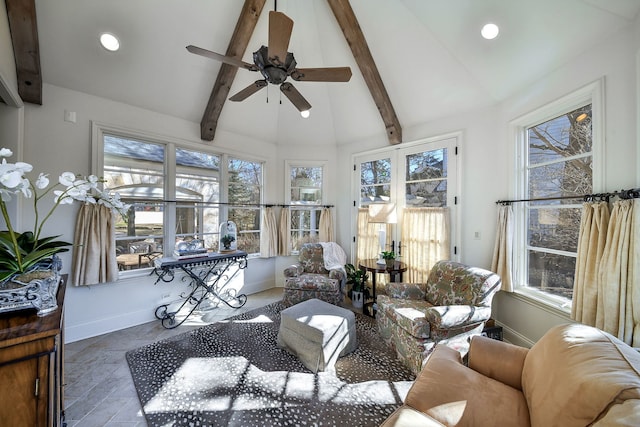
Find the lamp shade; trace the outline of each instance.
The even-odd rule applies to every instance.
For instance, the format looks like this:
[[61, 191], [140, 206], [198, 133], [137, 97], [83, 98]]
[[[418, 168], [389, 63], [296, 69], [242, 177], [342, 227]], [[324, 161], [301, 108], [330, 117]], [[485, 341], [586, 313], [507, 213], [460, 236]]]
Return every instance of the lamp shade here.
[[396, 223], [397, 221], [395, 205], [394, 203], [378, 203], [376, 204], [370, 204], [368, 207], [368, 212], [369, 216], [368, 221], [370, 223], [382, 223], [389, 224]]

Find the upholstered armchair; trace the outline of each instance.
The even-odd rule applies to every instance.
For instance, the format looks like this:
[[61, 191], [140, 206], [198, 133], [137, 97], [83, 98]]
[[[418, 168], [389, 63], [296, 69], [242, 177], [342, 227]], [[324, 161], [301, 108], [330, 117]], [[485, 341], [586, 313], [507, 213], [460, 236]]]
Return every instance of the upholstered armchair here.
[[[286, 268], [284, 272], [285, 279], [283, 301], [283, 305], [290, 306], [309, 299], [316, 298], [337, 305], [341, 304], [344, 298], [343, 289], [346, 276], [344, 269], [343, 250], [335, 244], [308, 243], [302, 245], [299, 254], [299, 263]], [[329, 254], [323, 250], [323, 245], [328, 248]]]
[[472, 336], [481, 334], [486, 320], [491, 317], [491, 303], [494, 295], [500, 288], [501, 279], [498, 275], [490, 271], [450, 261], [439, 261], [432, 268], [425, 284], [398, 283], [390, 283], [386, 285], [386, 295], [379, 295], [377, 299], [378, 310], [376, 319], [380, 335], [390, 347], [394, 349], [399, 359], [417, 375], [421, 370], [423, 362], [439, 342], [460, 351], [464, 355], [468, 349], [469, 341]]

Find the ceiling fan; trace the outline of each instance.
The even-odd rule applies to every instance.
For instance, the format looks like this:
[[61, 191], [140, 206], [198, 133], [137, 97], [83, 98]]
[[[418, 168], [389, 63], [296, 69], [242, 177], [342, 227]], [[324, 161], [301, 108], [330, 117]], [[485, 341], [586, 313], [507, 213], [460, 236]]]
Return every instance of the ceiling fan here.
[[282, 92], [301, 113], [309, 110], [311, 106], [308, 102], [292, 84], [286, 81], [288, 76], [297, 81], [332, 82], [348, 82], [352, 75], [350, 67], [308, 68], [297, 68], [297, 63], [292, 53], [287, 51], [293, 27], [293, 21], [283, 13], [275, 11], [269, 11], [269, 23], [268, 46], [263, 46], [253, 53], [254, 64], [247, 63], [237, 58], [227, 56], [191, 45], [186, 47], [189, 52], [217, 60], [221, 62], [251, 71], [259, 71], [264, 78], [256, 81], [228, 99], [237, 102], [242, 101], [267, 86], [268, 83], [279, 85]]

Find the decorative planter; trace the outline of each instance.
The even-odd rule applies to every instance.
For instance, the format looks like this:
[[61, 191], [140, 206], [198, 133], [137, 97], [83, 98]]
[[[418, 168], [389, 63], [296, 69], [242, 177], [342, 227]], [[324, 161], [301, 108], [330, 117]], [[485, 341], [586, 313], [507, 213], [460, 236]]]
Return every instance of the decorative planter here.
[[363, 306], [363, 292], [356, 291], [352, 291], [351, 295], [352, 303], [353, 307], [356, 308], [361, 309]]
[[385, 262], [387, 269], [392, 269], [394, 265], [395, 261], [395, 259], [385, 259]]
[[44, 316], [58, 309], [56, 296], [60, 280], [61, 261], [58, 257], [54, 256], [51, 260], [43, 261], [27, 272], [11, 276], [0, 284], [0, 313], [8, 312], [32, 308], [36, 308], [38, 316]]

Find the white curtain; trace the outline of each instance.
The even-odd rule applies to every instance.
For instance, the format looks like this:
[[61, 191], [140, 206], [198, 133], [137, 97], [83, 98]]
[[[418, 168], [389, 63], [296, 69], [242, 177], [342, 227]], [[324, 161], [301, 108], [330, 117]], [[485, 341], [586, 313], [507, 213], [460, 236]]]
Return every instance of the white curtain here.
[[634, 346], [640, 346], [640, 341], [634, 339], [638, 334], [637, 330], [640, 319], [637, 315], [639, 301], [638, 296], [638, 284], [634, 283], [635, 274], [640, 266], [634, 264], [638, 257], [632, 251], [634, 245], [633, 240], [637, 239], [638, 235], [633, 236], [632, 232], [636, 229], [633, 218], [634, 214], [634, 200], [621, 200], [615, 202], [612, 209], [605, 246], [599, 268], [598, 281], [598, 307], [595, 326], [616, 336], [628, 344]]
[[608, 203], [602, 202], [593, 203], [589, 202], [583, 204], [578, 243], [571, 318], [577, 321], [589, 325], [595, 325], [598, 308], [598, 279], [600, 262], [602, 258], [605, 246], [609, 221], [609, 210]]
[[80, 207], [76, 222], [74, 238], [74, 249], [72, 267], [72, 283], [76, 286], [84, 286], [94, 284], [112, 282], [118, 280], [118, 267], [116, 257], [116, 249], [114, 215], [110, 209], [103, 205], [93, 204], [85, 204]]
[[332, 212], [330, 208], [326, 207], [322, 209], [319, 221], [319, 242], [332, 242], [335, 240], [334, 233], [334, 226]]
[[291, 222], [290, 209], [285, 207], [281, 209], [280, 216], [279, 232], [278, 247], [278, 255], [287, 256], [291, 255], [291, 245], [290, 226]]
[[262, 227], [260, 247], [260, 256], [264, 258], [275, 257], [278, 253], [278, 231], [275, 212], [273, 207], [265, 207], [262, 212]]
[[[380, 226], [386, 226], [386, 224], [381, 224], [369, 223], [369, 217], [368, 208], [358, 208], [357, 229], [357, 240], [356, 244], [357, 248], [356, 257], [356, 263], [366, 259], [377, 259], [380, 252], [380, 244], [378, 236], [378, 231], [380, 230]], [[388, 236], [391, 233], [387, 233]]]
[[492, 271], [498, 274], [501, 278], [501, 290], [513, 292], [513, 240], [514, 236], [513, 213], [512, 205], [498, 205], [497, 232], [492, 262]]
[[450, 247], [449, 208], [405, 208], [403, 213], [402, 226], [403, 260], [408, 266], [408, 270], [404, 277], [404, 282], [425, 283], [431, 268], [438, 260], [446, 260], [450, 258]]

